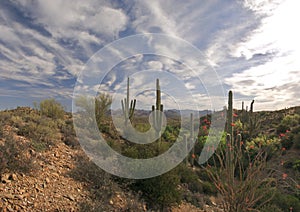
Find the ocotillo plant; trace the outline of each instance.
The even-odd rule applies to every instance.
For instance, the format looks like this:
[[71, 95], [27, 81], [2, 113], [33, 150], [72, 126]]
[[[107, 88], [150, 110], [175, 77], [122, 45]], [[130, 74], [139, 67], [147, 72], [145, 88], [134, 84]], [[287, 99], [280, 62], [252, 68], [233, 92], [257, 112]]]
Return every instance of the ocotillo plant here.
[[[232, 128], [234, 127], [232, 123], [232, 92], [230, 91], [228, 96], [228, 106], [226, 146], [224, 151], [222, 150], [215, 152], [216, 156], [214, 162], [214, 166], [219, 170], [211, 169], [209, 165], [205, 169], [222, 197], [221, 201], [225, 212], [240, 211], [253, 211], [263, 205], [271, 199], [266, 197], [266, 193], [270, 194], [274, 193], [273, 188], [276, 182], [272, 176], [272, 172], [266, 172], [266, 160], [267, 156], [263, 150], [260, 150], [252, 160], [247, 149], [243, 150], [242, 147], [242, 136], [238, 134], [234, 137]], [[249, 164], [244, 162], [248, 160]]]
[[130, 101], [130, 105], [129, 102], [129, 76], [127, 79], [127, 94], [126, 98], [123, 99], [125, 100], [121, 100], [122, 110], [124, 116], [125, 122], [125, 126], [127, 126], [128, 122], [128, 121], [132, 121], [132, 120], [134, 113], [136, 103], [136, 99]]
[[156, 138], [157, 136], [160, 144], [161, 141], [161, 132], [163, 121], [162, 113], [160, 112], [163, 112], [163, 106], [161, 103], [161, 92], [159, 83], [159, 79], [157, 79], [156, 82], [156, 107], [153, 105], [152, 104], [153, 126], [156, 132]]

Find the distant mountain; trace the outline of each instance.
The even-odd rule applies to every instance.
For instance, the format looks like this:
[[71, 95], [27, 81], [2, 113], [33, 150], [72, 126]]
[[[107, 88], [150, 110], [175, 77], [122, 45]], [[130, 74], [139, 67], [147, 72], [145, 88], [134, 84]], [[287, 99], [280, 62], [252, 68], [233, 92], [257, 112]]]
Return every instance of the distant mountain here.
[[[208, 114], [210, 114], [213, 112], [210, 110], [203, 110], [199, 111], [191, 110], [186, 110], [168, 109], [170, 110], [165, 110], [164, 112], [166, 116], [166, 117], [170, 118], [174, 118], [178, 117], [183, 116], [185, 117], [190, 116], [191, 113], [195, 114], [195, 113], [199, 112], [199, 117], [204, 116]], [[149, 116], [151, 112], [150, 110], [136, 109], [135, 108], [134, 116], [136, 117], [140, 117]], [[122, 114], [122, 110], [120, 109], [119, 110], [115, 110], [114, 109], [113, 114]], [[108, 112], [111, 113], [111, 111]]]

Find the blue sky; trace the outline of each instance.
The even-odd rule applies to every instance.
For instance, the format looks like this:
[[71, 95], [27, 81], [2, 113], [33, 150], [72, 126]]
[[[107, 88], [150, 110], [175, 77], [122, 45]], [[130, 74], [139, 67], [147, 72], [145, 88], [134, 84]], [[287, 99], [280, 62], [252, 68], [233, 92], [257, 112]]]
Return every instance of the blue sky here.
[[[17, 106], [30, 105], [35, 101], [39, 101], [46, 98], [55, 98], [67, 108], [71, 109], [73, 90], [78, 77], [88, 61], [98, 50], [119, 39], [138, 34], [149, 33], [161, 33], [182, 39], [190, 43], [199, 49], [216, 72], [224, 88], [225, 94], [230, 89], [234, 90], [235, 100], [235, 107], [240, 107], [242, 99], [249, 105], [252, 99], [256, 99], [255, 110], [271, 110], [300, 105], [300, 59], [300, 33], [297, 28], [300, 17], [298, 10], [300, 2], [292, 0], [212, 0], [208, 1], [186, 0], [146, 1], [138, 0], [112, 1], [90, 0], [83, 1], [77, 0], [55, 0], [51, 1], [37, 0], [7, 0], [0, 2], [0, 109], [13, 108]], [[136, 57], [116, 65], [109, 80], [100, 88], [114, 93], [122, 84], [124, 88], [125, 70], [129, 67], [165, 71], [169, 69], [183, 69], [178, 62], [159, 57]], [[149, 97], [136, 91], [142, 87], [132, 87], [132, 92], [139, 96], [144, 103]], [[199, 99], [208, 97], [202, 84], [195, 90], [199, 92]], [[183, 82], [188, 89], [194, 89], [198, 86], [190, 79]], [[141, 76], [132, 77], [133, 85]], [[169, 109], [174, 104], [169, 97]], [[141, 61], [139, 65], [135, 65], [137, 61]], [[153, 84], [153, 89], [156, 82], [148, 82]], [[190, 100], [181, 99], [186, 102]], [[213, 91], [210, 96], [214, 95]]]

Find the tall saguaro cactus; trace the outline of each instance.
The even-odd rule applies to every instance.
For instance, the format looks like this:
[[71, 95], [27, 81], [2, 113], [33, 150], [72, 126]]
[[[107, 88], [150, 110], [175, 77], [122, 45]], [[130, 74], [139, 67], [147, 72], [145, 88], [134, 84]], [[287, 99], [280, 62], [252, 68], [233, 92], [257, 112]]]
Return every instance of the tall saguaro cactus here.
[[129, 76], [127, 79], [127, 94], [126, 98], [123, 99], [125, 100], [121, 100], [122, 110], [124, 116], [125, 122], [125, 126], [127, 126], [128, 122], [128, 121], [132, 121], [132, 120], [134, 113], [136, 103], [136, 99], [130, 101], [130, 105], [129, 102]]
[[161, 103], [161, 92], [159, 83], [159, 79], [157, 79], [156, 82], [156, 108], [153, 104], [152, 106], [153, 126], [156, 132], [156, 137], [159, 137], [159, 144], [161, 141], [161, 132], [163, 121], [162, 113], [160, 112], [163, 112], [163, 106]]
[[226, 151], [226, 159], [227, 175], [229, 178], [228, 180], [233, 183], [234, 181], [234, 166], [233, 162], [234, 156], [234, 146], [233, 123], [233, 95], [231, 89], [228, 94], [228, 102], [227, 121], [227, 127], [226, 146], [227, 144]]
[[228, 94], [228, 104], [227, 121], [227, 133], [230, 134], [231, 138], [232, 141], [233, 139], [233, 95], [231, 89]]

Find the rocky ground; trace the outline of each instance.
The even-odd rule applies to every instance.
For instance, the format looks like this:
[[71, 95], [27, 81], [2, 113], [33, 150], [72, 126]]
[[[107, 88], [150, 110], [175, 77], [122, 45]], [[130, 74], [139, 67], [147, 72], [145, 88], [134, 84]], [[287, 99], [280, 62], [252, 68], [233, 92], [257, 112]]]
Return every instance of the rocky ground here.
[[[85, 155], [80, 147], [77, 148], [71, 147], [62, 142], [58, 142], [48, 150], [44, 152], [35, 152], [32, 148], [25, 149], [17, 157], [21, 157], [31, 162], [32, 169], [26, 172], [18, 171], [13, 172], [11, 171], [4, 172], [1, 176], [0, 187], [0, 211], [91, 211], [148, 211], [146, 204], [135, 195], [117, 186], [117, 184], [112, 182], [109, 175], [98, 169]], [[177, 207], [173, 207], [172, 211], [176, 212], [183, 211], [204, 211], [186, 203], [184, 203]], [[13, 134], [14, 140], [22, 144], [29, 142], [26, 138]], [[215, 211], [212, 207], [208, 206], [206, 211]], [[0, 145], [4, 145], [6, 141], [0, 139]], [[99, 192], [107, 194], [99, 198]], [[5, 131], [10, 131], [9, 126]]]

